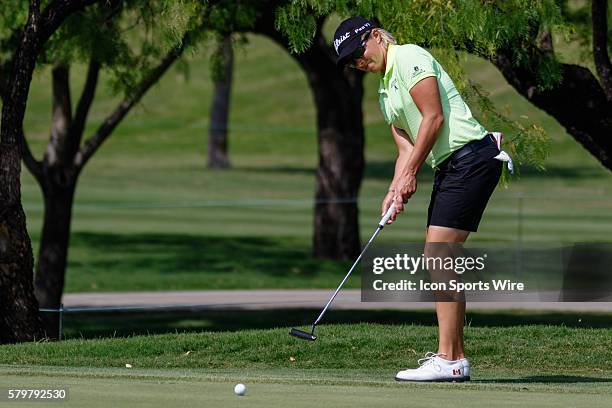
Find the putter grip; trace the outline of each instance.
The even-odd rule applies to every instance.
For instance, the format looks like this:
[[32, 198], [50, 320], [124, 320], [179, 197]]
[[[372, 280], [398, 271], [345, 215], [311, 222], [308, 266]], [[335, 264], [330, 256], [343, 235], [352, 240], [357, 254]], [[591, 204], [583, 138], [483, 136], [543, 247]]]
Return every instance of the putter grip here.
[[395, 205], [393, 202], [385, 214], [382, 218], [379, 223], [379, 227], [384, 227], [392, 215], [395, 210]]

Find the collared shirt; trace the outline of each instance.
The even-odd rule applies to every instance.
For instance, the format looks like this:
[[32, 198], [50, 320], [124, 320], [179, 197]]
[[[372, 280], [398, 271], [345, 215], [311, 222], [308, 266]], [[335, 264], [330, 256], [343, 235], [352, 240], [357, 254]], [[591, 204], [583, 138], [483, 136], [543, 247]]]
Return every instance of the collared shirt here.
[[426, 161], [435, 168], [455, 151], [459, 149], [470, 141], [482, 139], [487, 133], [486, 129], [473, 117], [469, 108], [463, 100], [449, 76], [433, 56], [423, 48], [413, 44], [399, 45], [389, 44], [387, 54], [386, 70], [380, 81], [379, 90], [379, 97], [381, 109], [386, 122], [406, 131], [414, 143], [418, 134], [418, 130], [422, 120], [422, 116], [410, 94], [410, 89], [421, 80], [428, 77], [436, 77], [444, 116], [444, 123], [438, 133], [436, 141]]

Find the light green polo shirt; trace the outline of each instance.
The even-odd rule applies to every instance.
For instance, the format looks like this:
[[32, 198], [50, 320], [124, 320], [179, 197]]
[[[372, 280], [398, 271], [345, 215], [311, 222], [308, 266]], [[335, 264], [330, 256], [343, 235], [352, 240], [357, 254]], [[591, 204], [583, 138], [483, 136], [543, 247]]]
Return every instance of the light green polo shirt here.
[[413, 143], [415, 143], [422, 117], [409, 92], [411, 88], [421, 80], [427, 77], [436, 76], [444, 117], [444, 123], [438, 134], [437, 140], [426, 160], [428, 164], [435, 168], [455, 151], [471, 141], [482, 139], [488, 132], [474, 119], [470, 110], [456, 89], [451, 79], [441, 66], [429, 52], [419, 46], [410, 44], [402, 45], [389, 44], [388, 49], [386, 70], [380, 81], [379, 90], [380, 106], [386, 122], [404, 130], [410, 135]]

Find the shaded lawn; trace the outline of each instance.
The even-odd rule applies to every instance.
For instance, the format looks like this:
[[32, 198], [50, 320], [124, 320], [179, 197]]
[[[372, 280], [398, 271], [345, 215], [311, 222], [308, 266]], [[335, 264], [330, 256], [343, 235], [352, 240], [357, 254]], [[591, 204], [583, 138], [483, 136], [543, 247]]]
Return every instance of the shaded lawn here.
[[[337, 285], [338, 279], [345, 274], [349, 263], [315, 259], [311, 254], [307, 245], [298, 239], [252, 237], [208, 237], [174, 234], [109, 234], [77, 233], [73, 236], [66, 285], [66, 292], [155, 290], [263, 288], [291, 288], [300, 287], [325, 288]], [[349, 286], [358, 287], [360, 280], [354, 279]]]
[[[70, 338], [127, 337], [135, 335], [158, 334], [182, 332], [258, 330], [288, 326], [309, 328], [321, 309], [242, 310], [198, 310], [133, 312], [77, 313], [67, 313], [64, 318], [64, 336]], [[563, 312], [543, 312], [522, 310], [506, 311], [477, 311], [467, 310], [466, 322], [467, 328], [480, 327], [511, 327], [529, 325], [547, 325], [580, 328], [612, 329], [611, 313]], [[402, 325], [411, 324], [425, 326], [435, 326], [437, 322], [434, 311], [368, 310], [332, 310], [325, 316], [321, 330], [326, 330], [324, 325], [335, 324], [377, 323], [388, 325]]]

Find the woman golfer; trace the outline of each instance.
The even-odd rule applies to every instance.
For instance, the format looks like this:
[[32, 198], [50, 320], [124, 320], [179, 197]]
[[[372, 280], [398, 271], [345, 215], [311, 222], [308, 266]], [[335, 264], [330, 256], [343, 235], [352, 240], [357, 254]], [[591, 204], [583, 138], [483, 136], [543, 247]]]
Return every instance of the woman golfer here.
[[[351, 17], [341, 23], [334, 35], [334, 46], [338, 55], [337, 64], [341, 67], [347, 65], [360, 70], [380, 74], [379, 96], [381, 109], [398, 149], [394, 178], [382, 203], [382, 214], [395, 202], [396, 209], [391, 221], [404, 209], [404, 205], [417, 189], [416, 175], [425, 161], [435, 169], [435, 178], [428, 212], [426, 243], [463, 243], [472, 231], [476, 231], [487, 203], [500, 178], [503, 163], [495, 157], [500, 153], [496, 139], [476, 121], [446, 72], [431, 54], [415, 44], [397, 45], [394, 37], [371, 21], [358, 17]], [[396, 379], [404, 381], [466, 381], [470, 379], [470, 365], [464, 354], [463, 329], [465, 314], [465, 301], [436, 302], [436, 310], [439, 327], [439, 342], [437, 353], [428, 353], [420, 360], [418, 368], [402, 370], [397, 373]]]

